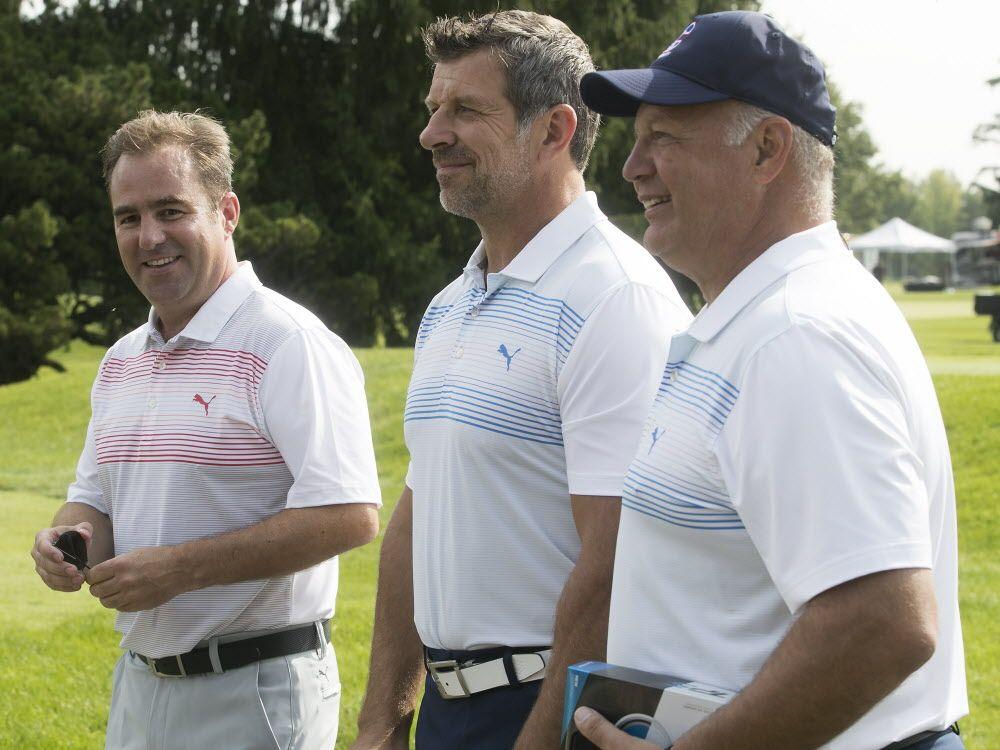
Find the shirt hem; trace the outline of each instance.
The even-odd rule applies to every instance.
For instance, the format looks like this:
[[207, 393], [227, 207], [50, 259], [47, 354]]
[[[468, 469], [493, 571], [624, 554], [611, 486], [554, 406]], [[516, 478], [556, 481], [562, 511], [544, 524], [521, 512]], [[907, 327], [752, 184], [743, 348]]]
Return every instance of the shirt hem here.
[[329, 505], [360, 504], [369, 504], [378, 507], [382, 507], [382, 501], [380, 497], [374, 498], [370, 495], [354, 494], [346, 494], [338, 496], [332, 496], [333, 493], [326, 492], [322, 493], [289, 496], [284, 509], [312, 507], [319, 507]]
[[621, 474], [568, 474], [568, 490], [571, 495], [610, 496], [621, 497], [624, 479]]
[[800, 579], [793, 585], [782, 591], [783, 597], [791, 612], [795, 613], [811, 599], [829, 589], [846, 582], [863, 576], [885, 571], [909, 568], [932, 568], [930, 543], [907, 542], [879, 548], [866, 550], [838, 560], [821, 568]]

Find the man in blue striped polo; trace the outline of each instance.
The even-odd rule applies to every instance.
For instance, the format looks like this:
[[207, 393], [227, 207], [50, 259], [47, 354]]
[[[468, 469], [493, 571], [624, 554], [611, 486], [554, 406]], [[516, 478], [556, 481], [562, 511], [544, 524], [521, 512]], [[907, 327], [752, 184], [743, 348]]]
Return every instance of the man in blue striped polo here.
[[[697, 282], [707, 302], [687, 331], [674, 337], [658, 393], [625, 483], [609, 628], [608, 661], [740, 691], [732, 701], [673, 741], [674, 750], [789, 748], [840, 750], [954, 750], [963, 746], [952, 724], [968, 711], [958, 593], [955, 495], [947, 439], [927, 365], [898, 306], [848, 249], [833, 222], [834, 111], [817, 56], [761, 13], [733, 11], [700, 15], [645, 69], [591, 73], [580, 83], [585, 102], [606, 115], [635, 117], [635, 144], [623, 171], [647, 211], [646, 247]], [[577, 710], [579, 729], [606, 750], [649, 750], [654, 746], [617, 730], [593, 711]]]
[[[51, 527], [37, 534], [33, 554], [40, 577], [53, 590], [73, 592], [86, 583], [105, 607], [114, 609], [125, 652], [115, 667], [106, 748], [282, 748], [329, 750], [337, 735], [340, 683], [328, 632], [337, 589], [337, 555], [374, 538], [380, 497], [361, 370], [351, 350], [312, 313], [260, 284], [248, 262], [237, 263], [233, 236], [241, 212], [233, 187], [229, 137], [220, 123], [199, 114], [149, 111], [124, 124], [104, 146], [104, 167], [118, 247], [126, 270], [152, 306], [148, 322], [115, 343], [102, 360], [92, 391], [92, 414], [74, 482]], [[76, 566], [53, 546], [59, 533], [77, 531], [87, 543], [89, 568]]]
[[598, 117], [581, 104], [577, 82], [594, 67], [585, 44], [557, 19], [523, 11], [503, 11], [476, 19], [440, 18], [423, 32], [428, 54], [435, 67], [426, 103], [430, 117], [419, 141], [432, 154], [444, 209], [475, 221], [483, 237], [461, 275], [431, 301], [419, 330], [405, 414], [405, 435], [411, 458], [406, 484], [383, 543], [370, 678], [355, 748], [405, 748], [420, 679], [426, 684], [416, 735], [418, 749], [555, 748], [559, 737], [564, 676], [568, 663], [603, 656], [612, 560], [623, 477], [662, 369], [668, 336], [690, 318], [664, 271], [644, 250], [607, 221], [581, 177], [598, 129]]

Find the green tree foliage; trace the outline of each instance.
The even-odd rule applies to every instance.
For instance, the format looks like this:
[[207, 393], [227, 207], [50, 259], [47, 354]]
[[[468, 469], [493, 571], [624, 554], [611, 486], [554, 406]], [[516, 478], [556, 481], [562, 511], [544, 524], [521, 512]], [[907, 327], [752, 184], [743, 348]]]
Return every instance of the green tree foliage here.
[[928, 231], [943, 237], [947, 237], [962, 228], [963, 194], [962, 185], [954, 175], [947, 171], [938, 169], [930, 172], [916, 187], [917, 198], [909, 221], [914, 224]]
[[898, 217], [944, 238], [969, 225], [969, 212], [981, 203], [976, 190], [966, 191], [952, 174], [944, 170], [934, 170], [921, 180], [913, 181], [898, 170], [889, 169], [879, 163], [877, 147], [864, 125], [862, 108], [857, 103], [844, 101], [836, 86], [831, 86], [832, 98], [837, 109], [837, 128], [838, 138], [835, 149], [836, 216], [841, 230], [854, 234], [866, 232], [893, 217]]
[[[1000, 226], [1000, 164], [993, 164], [984, 166], [980, 173], [978, 187], [984, 209], [983, 214], [990, 218], [994, 227]], [[977, 127], [973, 136], [977, 142], [996, 144], [1000, 143], [1000, 113], [996, 113], [991, 121], [982, 124]], [[990, 87], [1000, 87], [1000, 76], [988, 80]]]
[[29, 377], [43, 364], [62, 370], [61, 366], [47, 358], [48, 353], [69, 340], [70, 326], [59, 303], [59, 295], [67, 286], [65, 270], [57, 261], [53, 246], [59, 231], [59, 223], [45, 204], [39, 201], [13, 215], [0, 218], [0, 353], [0, 385]]
[[[101, 177], [97, 151], [101, 143], [122, 121], [150, 103], [151, 76], [149, 66], [137, 61], [114, 67], [105, 49], [111, 45], [99, 16], [82, 6], [74, 14], [50, 10], [30, 22], [10, 15], [0, 16], [0, 82], [0, 174], [0, 207], [13, 214], [43, 200], [60, 226], [52, 242], [52, 264], [62, 270], [66, 282], [60, 290], [73, 325], [73, 334], [91, 340], [103, 340], [133, 325], [144, 306], [121, 268], [110, 227], [110, 214]], [[29, 247], [20, 249], [26, 257]]]
[[[74, 6], [49, 3], [38, 17], [18, 24], [29, 52], [15, 63], [22, 80], [8, 91], [32, 91], [7, 110], [22, 176], [6, 185], [15, 205], [44, 195], [67, 225], [56, 241], [71, 282], [74, 333], [107, 343], [141, 319], [144, 304], [119, 267], [95, 151], [116, 126], [142, 108], [209, 110], [229, 125], [238, 157], [236, 187], [246, 211], [236, 240], [240, 256], [252, 259], [265, 280], [313, 309], [354, 344], [409, 342], [429, 298], [454, 275], [478, 238], [475, 226], [440, 209], [431, 162], [416, 140], [427, 118], [422, 103], [431, 75], [418, 30], [436, 16], [488, 11], [515, 4], [446, 0], [305, 0], [299, 3], [181, 0], [153, 4], [140, 0], [85, 0]], [[756, 7], [752, 2], [613, 0], [591, 3], [555, 0], [515, 5], [561, 16], [591, 44], [599, 66], [644, 65], [698, 13], [734, 7]], [[630, 123], [616, 120], [606, 126], [588, 176], [610, 214], [636, 214], [635, 196], [619, 175], [630, 144]]]
[[[252, 259], [263, 280], [311, 308], [353, 344], [410, 342], [429, 298], [456, 274], [478, 238], [475, 225], [442, 211], [430, 160], [416, 140], [427, 119], [422, 102], [432, 72], [424, 57], [419, 28], [438, 16], [518, 6], [557, 15], [588, 41], [600, 68], [645, 66], [697, 13], [758, 6], [753, 1], [685, 0], [525, 0], [515, 3], [492, 0], [176, 0], [85, 0], [69, 4], [49, 2], [35, 18], [17, 18], [15, 2], [0, 7], [0, 207], [13, 218], [42, 200], [59, 230], [51, 239], [51, 260], [65, 281], [60, 296], [76, 336], [107, 343], [142, 320], [146, 306], [119, 265], [97, 150], [119, 124], [143, 108], [205, 110], [227, 123], [238, 155], [236, 185], [245, 213], [236, 237], [239, 256]], [[862, 232], [893, 215], [909, 216], [919, 203], [918, 189], [901, 174], [882, 168], [858, 107], [834, 94], [839, 107], [837, 157], [838, 217], [845, 231]], [[631, 120], [614, 118], [605, 123], [586, 176], [607, 213], [636, 236], [644, 225], [632, 190], [619, 173], [631, 146]]]
[[830, 84], [831, 98], [837, 109], [836, 129], [838, 136], [835, 146], [835, 191], [836, 201], [835, 214], [841, 231], [858, 234], [868, 231], [896, 216], [909, 220], [917, 203], [916, 186], [899, 171], [887, 169], [877, 161], [878, 150], [863, 122], [863, 108], [857, 103], [844, 100], [835, 84]]

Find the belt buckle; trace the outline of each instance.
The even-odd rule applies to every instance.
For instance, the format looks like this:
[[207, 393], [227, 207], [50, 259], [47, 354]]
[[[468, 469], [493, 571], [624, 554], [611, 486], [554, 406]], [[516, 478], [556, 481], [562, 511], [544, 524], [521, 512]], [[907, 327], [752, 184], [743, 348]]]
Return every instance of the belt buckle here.
[[171, 674], [158, 671], [156, 664], [160, 660], [149, 658], [148, 663], [154, 675], [158, 677], [169, 677], [186, 676], [186, 672], [180, 655], [176, 655], [172, 657], [163, 657], [166, 658], [171, 658], [175, 660], [179, 670], [179, 674]]
[[[470, 697], [471, 693], [462, 675], [461, 668], [456, 660], [443, 660], [441, 661], [429, 661], [425, 662], [428, 671], [437, 688], [439, 693], [443, 699], [448, 700]], [[456, 675], [459, 685], [464, 693], [460, 695], [452, 695], [448, 694], [438, 673], [444, 670], [450, 670]]]

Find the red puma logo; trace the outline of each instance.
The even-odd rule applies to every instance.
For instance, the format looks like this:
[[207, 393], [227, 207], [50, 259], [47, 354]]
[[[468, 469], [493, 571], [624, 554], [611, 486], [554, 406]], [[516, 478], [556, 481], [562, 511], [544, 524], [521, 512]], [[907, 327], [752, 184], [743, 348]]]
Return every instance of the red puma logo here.
[[200, 394], [195, 394], [193, 401], [199, 403], [204, 407], [206, 417], [208, 413], [210, 403], [215, 400], [216, 396], [213, 396], [206, 402]]

